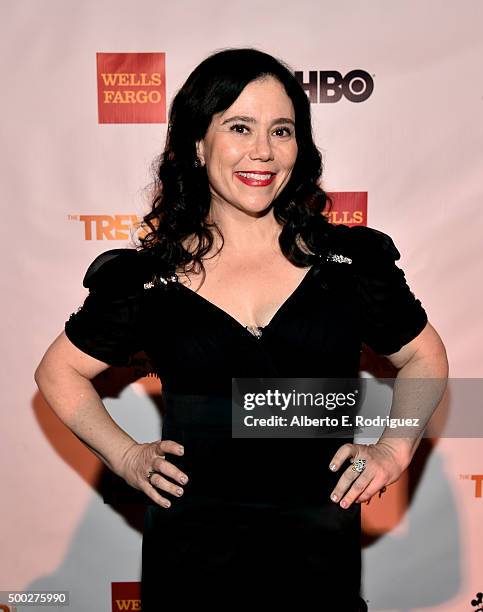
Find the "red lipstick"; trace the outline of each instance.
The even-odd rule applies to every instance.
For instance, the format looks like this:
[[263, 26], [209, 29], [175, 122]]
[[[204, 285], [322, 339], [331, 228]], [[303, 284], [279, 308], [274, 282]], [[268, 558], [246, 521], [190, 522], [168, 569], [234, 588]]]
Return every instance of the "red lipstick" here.
[[[250, 186], [257, 186], [261, 187], [270, 185], [273, 181], [275, 177], [275, 173], [264, 171], [243, 171], [242, 173], [238, 172], [235, 172], [235, 176], [242, 182]], [[254, 175], [259, 175], [264, 178], [257, 178], [256, 179]]]

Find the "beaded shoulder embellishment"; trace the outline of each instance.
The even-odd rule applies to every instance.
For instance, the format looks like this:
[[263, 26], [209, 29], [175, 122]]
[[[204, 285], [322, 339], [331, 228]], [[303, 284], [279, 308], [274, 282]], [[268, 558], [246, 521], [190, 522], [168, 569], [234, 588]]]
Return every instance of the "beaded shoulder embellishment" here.
[[175, 274], [165, 277], [154, 273], [152, 280], [148, 282], [144, 283], [144, 289], [149, 289], [166, 286], [170, 282], [178, 282], [178, 276]]
[[326, 259], [328, 261], [332, 261], [338, 263], [343, 263], [352, 264], [352, 259], [348, 257], [344, 256], [340, 254], [335, 254], [330, 252], [327, 256]]

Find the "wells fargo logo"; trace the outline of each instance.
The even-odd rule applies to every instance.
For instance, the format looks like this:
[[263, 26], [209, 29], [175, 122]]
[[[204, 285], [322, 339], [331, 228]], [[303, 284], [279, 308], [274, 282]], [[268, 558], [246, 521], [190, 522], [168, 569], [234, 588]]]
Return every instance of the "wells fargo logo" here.
[[483, 498], [483, 474], [461, 474], [460, 477], [463, 481], [464, 480], [474, 481], [474, 486], [473, 493], [475, 498]]
[[[150, 228], [143, 226], [142, 219], [136, 215], [126, 214], [103, 215], [75, 214], [69, 214], [66, 218], [70, 221], [76, 221], [82, 223], [85, 240], [116, 240], [123, 241], [130, 240], [133, 234], [139, 237], [144, 236]], [[367, 224], [367, 192], [339, 192], [330, 194], [334, 203], [332, 211], [327, 215], [330, 221], [335, 224], [345, 224], [350, 226]]]
[[166, 123], [165, 53], [97, 53], [98, 115], [99, 123]]
[[368, 196], [367, 192], [328, 192], [333, 201], [333, 206], [332, 211], [326, 215], [329, 219], [331, 223], [338, 224], [344, 224], [349, 226], [362, 225], [367, 225], [367, 206]]
[[113, 582], [111, 585], [112, 607], [112, 612], [135, 611], [141, 611], [140, 588], [140, 582]]

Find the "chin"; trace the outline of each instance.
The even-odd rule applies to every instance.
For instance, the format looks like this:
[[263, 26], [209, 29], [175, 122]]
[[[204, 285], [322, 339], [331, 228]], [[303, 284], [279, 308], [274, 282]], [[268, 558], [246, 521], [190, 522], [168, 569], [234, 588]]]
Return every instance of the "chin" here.
[[246, 202], [242, 205], [242, 209], [248, 212], [255, 214], [261, 214], [267, 211], [271, 207], [272, 199], [263, 203], [259, 203], [247, 204]]

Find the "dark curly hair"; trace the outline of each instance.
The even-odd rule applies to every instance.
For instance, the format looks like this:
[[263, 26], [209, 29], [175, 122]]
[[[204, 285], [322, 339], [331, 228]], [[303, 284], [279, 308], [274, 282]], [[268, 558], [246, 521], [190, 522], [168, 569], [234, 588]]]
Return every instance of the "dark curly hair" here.
[[[213, 228], [219, 233], [223, 247], [223, 237], [218, 226], [208, 221], [211, 197], [206, 168], [195, 164], [197, 157], [196, 142], [203, 139], [214, 115], [230, 107], [249, 83], [266, 76], [273, 76], [282, 84], [294, 107], [298, 154], [288, 183], [272, 202], [274, 218], [282, 225], [279, 242], [282, 253], [296, 266], [303, 267], [313, 264], [318, 253], [324, 250], [324, 238], [329, 222], [322, 213], [329, 202], [332, 208], [332, 201], [318, 183], [322, 173], [322, 158], [313, 141], [310, 104], [306, 94], [287, 64], [262, 51], [252, 48], [229, 48], [210, 55], [195, 68], [173, 99], [170, 109], [165, 151], [154, 161], [151, 211], [143, 217], [143, 227], [150, 230], [140, 240], [142, 250], [154, 247], [168, 270], [182, 267], [186, 272], [188, 264], [204, 271], [202, 259], [210, 250], [213, 244]], [[190, 236], [195, 238], [196, 249], [187, 251], [182, 242]]]

